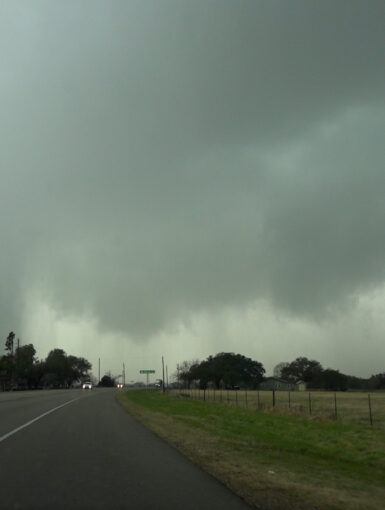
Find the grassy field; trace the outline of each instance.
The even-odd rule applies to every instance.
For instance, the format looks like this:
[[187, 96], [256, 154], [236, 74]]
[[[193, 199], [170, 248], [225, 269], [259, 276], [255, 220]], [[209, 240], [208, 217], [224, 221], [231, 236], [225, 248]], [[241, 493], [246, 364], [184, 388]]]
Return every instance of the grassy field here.
[[124, 407], [135, 417], [227, 485], [255, 507], [272, 510], [385, 510], [385, 438], [382, 429], [345, 424], [337, 422], [312, 420], [302, 417], [265, 412], [257, 412], [244, 406], [214, 405], [210, 403], [189, 398], [164, 394], [158, 391], [139, 390], [120, 393], [118, 398]]
[[[372, 424], [377, 427], [382, 427], [385, 431], [385, 392], [374, 392], [370, 394], [370, 400], [371, 414], [369, 410], [369, 400], [368, 393], [360, 392], [341, 392], [311, 391], [309, 399], [309, 392], [299, 392], [275, 391], [275, 403], [274, 410], [287, 414], [297, 414], [309, 415], [313, 417], [340, 421], [344, 423], [353, 423], [363, 425], [370, 425], [370, 413], [372, 418]], [[176, 395], [181, 393], [193, 399], [205, 400], [209, 402], [218, 402], [227, 403], [234, 406], [263, 410], [273, 410], [273, 398], [272, 391], [251, 391], [243, 390], [235, 391], [210, 389], [206, 391], [196, 389], [192, 390], [172, 390], [171, 393]]]

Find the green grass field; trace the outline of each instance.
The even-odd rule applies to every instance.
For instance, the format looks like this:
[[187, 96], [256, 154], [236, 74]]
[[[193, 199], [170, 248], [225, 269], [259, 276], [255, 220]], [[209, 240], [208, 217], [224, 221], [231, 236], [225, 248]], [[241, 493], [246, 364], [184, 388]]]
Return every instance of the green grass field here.
[[332, 510], [340, 509], [385, 510], [385, 438], [382, 430], [375, 427], [351, 425], [333, 421], [310, 420], [304, 417], [265, 412], [258, 412], [243, 405], [215, 405], [211, 403], [159, 392], [160, 391], [141, 391], [124, 392], [118, 397], [122, 404], [137, 418], [229, 486], [253, 505], [271, 509], [303, 509]]
[[[299, 392], [275, 391], [275, 404], [274, 408], [272, 391], [259, 391], [241, 390], [237, 391], [225, 390], [215, 390], [211, 389], [205, 391], [196, 389], [190, 390], [171, 390], [172, 395], [182, 394], [192, 399], [205, 400], [209, 402], [220, 402], [235, 406], [270, 411], [274, 410], [286, 414], [301, 414], [317, 418], [335, 420], [347, 423], [366, 425], [371, 425], [368, 393], [360, 392], [341, 392], [311, 391], [309, 400], [309, 392]], [[371, 415], [373, 426], [385, 428], [385, 392], [372, 392], [370, 396]]]

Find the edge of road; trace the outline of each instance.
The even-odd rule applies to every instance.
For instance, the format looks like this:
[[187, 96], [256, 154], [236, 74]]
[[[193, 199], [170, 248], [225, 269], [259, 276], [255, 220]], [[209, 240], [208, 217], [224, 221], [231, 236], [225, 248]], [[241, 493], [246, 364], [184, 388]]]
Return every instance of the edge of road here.
[[[122, 409], [129, 414], [132, 419], [145, 428], [152, 434], [165, 443], [191, 462], [199, 469], [219, 483], [241, 500], [250, 508], [255, 508], [259, 510], [282, 510], [282, 500], [278, 506], [266, 506], [260, 502], [257, 503], [251, 499], [249, 494], [241, 489], [237, 490], [228, 480], [217, 472], [211, 469], [208, 465], [203, 462], [187, 448], [183, 441], [171, 437], [166, 431], [166, 427], [172, 424], [166, 420], [165, 427], [153, 427], [150, 424], [150, 414], [146, 415], [146, 410], [134, 404], [129, 407], [124, 398], [124, 392], [116, 392], [115, 399]], [[292, 507], [288, 505], [284, 510], [312, 510], [304, 507]]]

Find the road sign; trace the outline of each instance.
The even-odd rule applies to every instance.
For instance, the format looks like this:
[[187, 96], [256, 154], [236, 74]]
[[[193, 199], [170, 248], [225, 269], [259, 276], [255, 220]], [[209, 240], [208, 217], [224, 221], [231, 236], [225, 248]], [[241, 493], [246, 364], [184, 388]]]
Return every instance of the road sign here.
[[155, 370], [140, 370], [141, 375], [142, 374], [146, 374], [155, 373]]

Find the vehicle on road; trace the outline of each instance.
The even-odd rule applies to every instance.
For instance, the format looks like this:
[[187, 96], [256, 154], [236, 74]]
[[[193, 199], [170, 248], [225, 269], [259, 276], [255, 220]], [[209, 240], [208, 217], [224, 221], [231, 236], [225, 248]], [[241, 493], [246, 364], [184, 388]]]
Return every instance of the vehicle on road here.
[[92, 383], [89, 381], [85, 381], [87, 382], [83, 382], [82, 387], [82, 389], [87, 389], [91, 390], [92, 388]]

